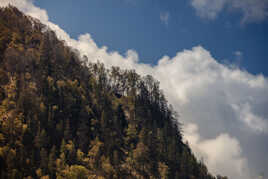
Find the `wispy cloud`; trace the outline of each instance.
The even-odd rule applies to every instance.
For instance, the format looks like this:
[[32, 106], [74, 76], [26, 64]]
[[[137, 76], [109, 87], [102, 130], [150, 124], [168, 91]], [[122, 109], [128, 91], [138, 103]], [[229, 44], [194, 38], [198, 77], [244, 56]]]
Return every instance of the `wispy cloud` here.
[[163, 24], [168, 25], [169, 23], [170, 17], [170, 13], [168, 12], [161, 12], [160, 15], [160, 19]]
[[[194, 151], [197, 155], [204, 158], [210, 171], [238, 179], [247, 179], [254, 178], [248, 175], [256, 169], [255, 173], [262, 171], [266, 171], [268, 164], [268, 159], [264, 157], [267, 151], [268, 125], [268, 115], [267, 111], [268, 101], [268, 78], [261, 75], [254, 75], [242, 70], [221, 64], [211, 55], [209, 51], [200, 46], [194, 47], [191, 49], [178, 52], [176, 56], [172, 57], [165, 56], [161, 58], [155, 66], [140, 63], [138, 54], [133, 50], [129, 50], [123, 55], [115, 51], [109, 52], [107, 47], [99, 47], [89, 34], [80, 35], [78, 39], [73, 39], [63, 30], [57, 25], [50, 22], [45, 11], [33, 5], [32, 1], [22, 0], [1, 0], [0, 5], [5, 5], [9, 2], [18, 7], [26, 13], [38, 18], [56, 32], [57, 36], [71, 46], [79, 50], [82, 55], [87, 55], [89, 59], [93, 62], [98, 60], [102, 62], [108, 67], [115, 66], [119, 66], [124, 69], [135, 69], [139, 74], [143, 75], [150, 74], [160, 81], [161, 87], [164, 91], [168, 100], [180, 114], [180, 120], [184, 123], [185, 139], [188, 140]], [[206, 4], [208, 0], [202, 0]]]
[[243, 55], [244, 54], [240, 51], [235, 51], [234, 54], [236, 57], [242, 57]]
[[239, 67], [241, 65], [243, 57], [243, 52], [238, 50], [233, 53], [234, 57], [234, 60], [232, 65], [235, 66]]
[[242, 22], [245, 23], [256, 22], [264, 20], [268, 18], [268, 0], [189, 0], [191, 1], [191, 5], [196, 9], [198, 15], [203, 18], [211, 19], [215, 19], [221, 11], [226, 11], [231, 12], [227, 10], [229, 9], [239, 11], [242, 13]]

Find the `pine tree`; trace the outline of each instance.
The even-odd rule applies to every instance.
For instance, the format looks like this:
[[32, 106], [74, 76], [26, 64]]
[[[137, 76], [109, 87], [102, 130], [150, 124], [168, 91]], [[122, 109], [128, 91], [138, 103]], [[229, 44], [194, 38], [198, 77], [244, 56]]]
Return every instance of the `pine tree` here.
[[52, 176], [55, 174], [56, 168], [55, 159], [56, 161], [56, 146], [54, 145], [50, 151], [48, 159], [48, 169], [51, 177]]
[[48, 162], [48, 156], [47, 152], [45, 148], [41, 148], [40, 155], [40, 167], [45, 174], [47, 172]]

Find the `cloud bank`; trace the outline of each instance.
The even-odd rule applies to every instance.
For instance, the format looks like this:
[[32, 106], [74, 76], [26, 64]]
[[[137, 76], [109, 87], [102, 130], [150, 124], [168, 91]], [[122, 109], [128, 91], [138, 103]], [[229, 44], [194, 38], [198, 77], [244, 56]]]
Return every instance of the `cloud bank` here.
[[[139, 74], [144, 75], [150, 74], [160, 81], [161, 88], [163, 89], [168, 100], [180, 114], [180, 119], [184, 126], [184, 139], [189, 142], [195, 154], [207, 164], [209, 170], [215, 174], [219, 173], [236, 179], [251, 179], [257, 175], [260, 171], [266, 171], [268, 164], [268, 159], [266, 155], [268, 131], [268, 113], [267, 109], [268, 103], [268, 79], [261, 75], [253, 75], [238, 68], [224, 65], [219, 63], [211, 55], [209, 51], [200, 46], [193, 47], [192, 49], [179, 52], [173, 57], [164, 56], [158, 60], [158, 64], [154, 66], [140, 62], [138, 54], [133, 50], [128, 50], [123, 56], [114, 50], [114, 52], [108, 51], [107, 46], [99, 47], [94, 41], [89, 34], [80, 35], [77, 40], [72, 38], [57, 25], [50, 22], [46, 11], [34, 6], [32, 1], [24, 0], [1, 0], [0, 6], [5, 6], [9, 3], [16, 6], [21, 10], [27, 14], [37, 18], [54, 30], [59, 38], [66, 41], [67, 45], [71, 46], [79, 50], [82, 55], [86, 55], [93, 62], [98, 60], [104, 63], [108, 67], [115, 66], [119, 66], [124, 69], [135, 69]], [[225, 5], [225, 0], [222, 0], [223, 4], [219, 6], [215, 4], [215, 8], [221, 9]], [[206, 4], [209, 0], [194, 0], [192, 1], [200, 1]]]
[[194, 124], [189, 124], [185, 127], [186, 133], [187, 139], [188, 139], [193, 151], [201, 158], [206, 161], [206, 163], [209, 167], [210, 171], [213, 173], [219, 173], [223, 171], [228, 174], [231, 178], [249, 178], [249, 173], [247, 162], [247, 160], [241, 156], [242, 149], [238, 140], [229, 136], [228, 134], [224, 133], [220, 134], [215, 138], [205, 140], [201, 139], [198, 133], [198, 126]]
[[238, 11], [242, 14], [243, 18], [242, 17], [242, 22], [253, 22], [265, 20], [268, 16], [268, 0], [191, 0], [191, 4], [196, 10], [198, 15], [204, 18], [211, 19], [215, 19], [221, 11], [228, 10], [234, 10]]

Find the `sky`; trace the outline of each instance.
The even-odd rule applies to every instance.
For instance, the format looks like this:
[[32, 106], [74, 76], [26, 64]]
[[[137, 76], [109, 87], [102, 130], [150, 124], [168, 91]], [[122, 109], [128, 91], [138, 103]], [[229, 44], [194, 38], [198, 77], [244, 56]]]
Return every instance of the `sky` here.
[[[214, 0], [169, 0], [165, 1], [161, 0], [91, 0], [89, 1], [83, 0], [76, 3], [72, 0], [57, 1], [47, 0], [45, 1], [37, 0], [33, 3], [44, 9], [48, 12], [51, 21], [59, 25], [73, 38], [77, 38], [80, 34], [89, 33], [99, 46], [108, 46], [110, 50], [123, 53], [130, 49], [137, 51], [142, 63], [156, 64], [159, 58], [164, 55], [175, 56], [178, 51], [191, 48], [194, 46], [201, 45], [205, 48], [210, 50], [214, 57], [219, 61], [223, 63], [233, 63], [250, 72], [256, 74], [262, 73], [268, 75], [267, 63], [268, 51], [268, 36], [264, 34], [268, 31], [268, 22], [260, 15], [254, 15], [249, 16], [242, 8], [231, 8], [231, 1], [235, 2], [240, 0], [216, 0], [213, 5]], [[248, 2], [260, 2], [259, 4], [265, 4], [264, 16], [267, 16], [267, 4], [261, 2], [266, 0], [242, 0]], [[244, 9], [252, 7], [251, 3], [245, 3]], [[226, 2], [226, 7], [219, 9], [221, 5], [216, 5]], [[253, 11], [260, 11], [258, 5]]]
[[268, 114], [267, 110], [268, 102], [268, 70], [267, 57], [268, 37], [264, 35], [268, 28], [268, 0], [193, 0], [171, 1], [149, 0], [109, 0], [73, 1], [69, 0], [59, 1], [45, 0], [0, 0], [0, 6], [5, 6], [10, 3], [29, 15], [39, 19], [43, 23], [56, 32], [58, 38], [65, 40], [66, 44], [79, 50], [82, 55], [86, 55], [92, 63], [98, 60], [104, 63], [108, 68], [112, 66], [119, 66], [124, 69], [135, 69], [139, 74], [144, 75], [150, 74], [160, 81], [160, 86], [163, 90], [169, 102], [180, 115], [179, 121], [183, 123], [184, 140], [188, 142], [196, 156], [204, 161], [211, 173], [216, 174], [226, 175], [231, 179], [257, 179], [263, 172], [264, 178], [268, 178], [268, 157], [267, 153], [268, 145]]

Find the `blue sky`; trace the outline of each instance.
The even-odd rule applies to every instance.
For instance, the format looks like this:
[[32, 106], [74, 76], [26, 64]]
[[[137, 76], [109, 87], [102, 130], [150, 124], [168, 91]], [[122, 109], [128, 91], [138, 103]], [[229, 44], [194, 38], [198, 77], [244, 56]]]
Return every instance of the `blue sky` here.
[[[195, 8], [191, 5], [191, 1], [187, 0], [178, 1], [172, 0], [165, 1], [159, 0], [94, 0], [87, 1], [83, 0], [78, 2], [71, 0], [64, 0], [64, 6], [62, 1], [43, 1], [39, 0], [34, 3], [48, 12], [50, 20], [61, 27], [75, 39], [81, 34], [90, 33], [99, 46], [108, 46], [111, 51], [119, 51], [122, 55], [129, 49], [133, 49], [138, 52], [141, 62], [145, 63], [154, 64], [163, 56], [167, 55], [171, 57], [175, 56], [178, 51], [200, 45], [209, 50], [212, 54], [220, 63], [235, 64], [251, 73], [268, 75], [268, 35], [265, 34], [268, 32], [268, 24], [266, 19], [247, 22], [242, 22], [243, 12], [236, 10], [223, 10], [217, 14], [217, 17], [213, 19], [201, 17]], [[169, 14], [166, 22], [161, 21], [160, 14], [161, 15]]]

